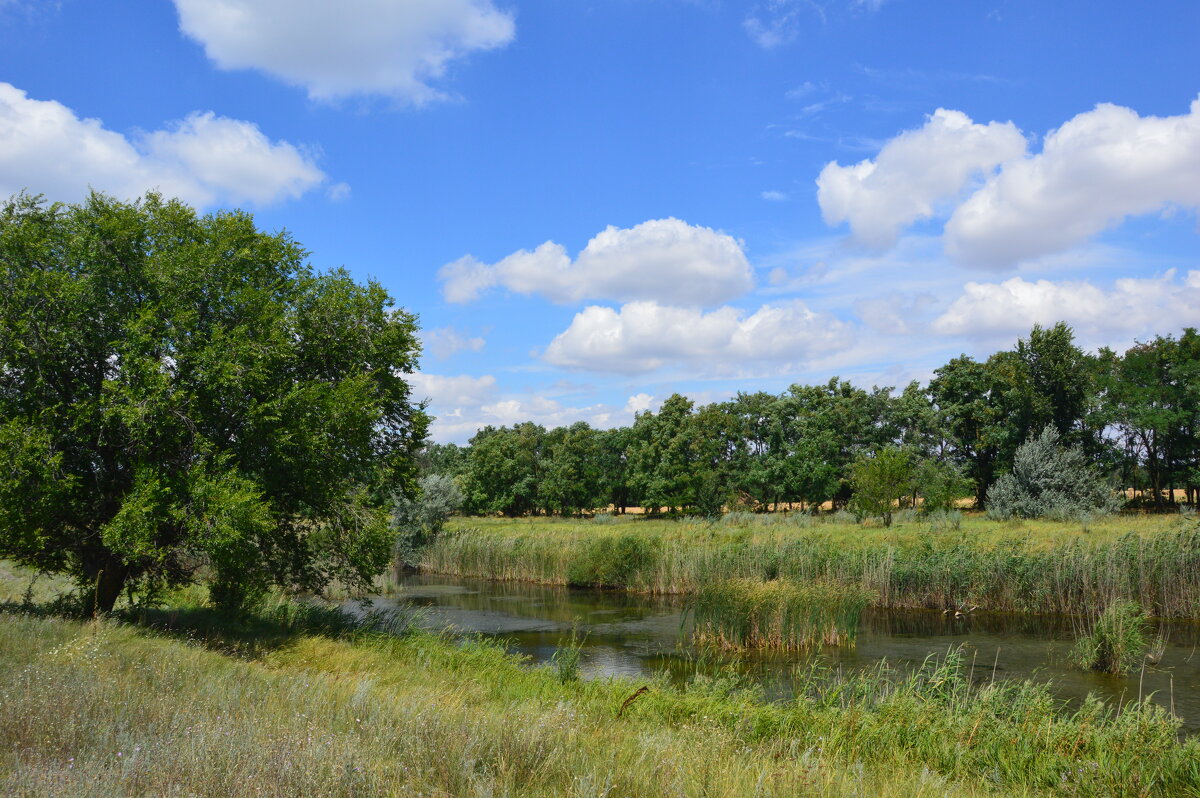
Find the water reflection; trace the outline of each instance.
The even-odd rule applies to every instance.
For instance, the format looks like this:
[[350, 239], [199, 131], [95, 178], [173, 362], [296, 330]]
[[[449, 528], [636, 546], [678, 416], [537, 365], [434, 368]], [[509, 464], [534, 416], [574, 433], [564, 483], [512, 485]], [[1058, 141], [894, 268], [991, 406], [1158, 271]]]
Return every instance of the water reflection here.
[[641, 676], [660, 672], [682, 682], [697, 674], [732, 667], [758, 681], [770, 699], [787, 699], [792, 693], [792, 673], [815, 660], [823, 666], [856, 669], [875, 667], [882, 659], [897, 668], [914, 668], [932, 654], [944, 654], [950, 646], [963, 645], [975, 679], [1008, 678], [1051, 681], [1057, 694], [1075, 701], [1092, 691], [1118, 703], [1145, 694], [1179, 714], [1189, 731], [1200, 732], [1200, 623], [1168, 623], [1156, 629], [1166, 640], [1161, 662], [1123, 678], [1073, 669], [1066, 659], [1077, 634], [1079, 620], [1062, 617], [973, 613], [960, 620], [936, 611], [867, 611], [854, 649], [822, 649], [806, 654], [759, 654], [715, 661], [711, 654], [690, 646], [686, 601], [676, 597], [652, 597], [602, 591], [564, 589], [516, 583], [499, 583], [415, 574], [402, 580], [396, 596], [375, 598], [377, 604], [400, 603], [422, 607], [429, 624], [504, 638], [512, 650], [540, 662], [547, 662], [575, 627], [585, 635], [580, 667], [584, 677]]

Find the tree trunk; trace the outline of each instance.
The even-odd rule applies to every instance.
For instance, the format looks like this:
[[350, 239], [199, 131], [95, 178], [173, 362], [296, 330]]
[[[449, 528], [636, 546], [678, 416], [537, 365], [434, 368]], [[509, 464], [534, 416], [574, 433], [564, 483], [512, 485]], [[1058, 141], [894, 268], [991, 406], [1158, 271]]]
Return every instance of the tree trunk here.
[[93, 612], [97, 615], [110, 613], [122, 591], [130, 574], [130, 569], [110, 555], [87, 569], [87, 572], [92, 589]]

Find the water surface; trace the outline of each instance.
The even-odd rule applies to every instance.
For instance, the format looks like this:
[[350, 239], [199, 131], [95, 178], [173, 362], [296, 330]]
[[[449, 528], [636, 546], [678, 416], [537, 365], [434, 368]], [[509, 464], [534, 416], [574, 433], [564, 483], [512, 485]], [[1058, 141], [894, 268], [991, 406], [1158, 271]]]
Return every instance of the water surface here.
[[[960, 621], [936, 611], [866, 611], [854, 648], [825, 648], [800, 655], [763, 654], [737, 657], [735, 667], [761, 683], [768, 698], [783, 700], [791, 695], [792, 673], [814, 661], [832, 668], [859, 669], [874, 667], [883, 659], [896, 669], [918, 667], [929, 655], [944, 655], [951, 646], [963, 646], [975, 680], [1029, 678], [1050, 683], [1058, 695], [1076, 702], [1090, 691], [1117, 702], [1148, 695], [1180, 716], [1189, 732], [1200, 732], [1200, 624], [1171, 622], [1155, 628], [1167, 640], [1161, 660], [1122, 677], [1083, 671], [1071, 666], [1067, 659], [1080, 623], [1075, 618], [975, 613]], [[468, 579], [421, 574], [403, 578], [395, 595], [375, 598], [376, 604], [420, 606], [426, 624], [439, 628], [447, 626], [504, 640], [511, 650], [545, 663], [571, 636], [573, 627], [585, 636], [580, 666], [584, 678], [619, 676], [635, 678], [663, 672], [680, 681], [729, 664], [691, 646], [686, 599]]]

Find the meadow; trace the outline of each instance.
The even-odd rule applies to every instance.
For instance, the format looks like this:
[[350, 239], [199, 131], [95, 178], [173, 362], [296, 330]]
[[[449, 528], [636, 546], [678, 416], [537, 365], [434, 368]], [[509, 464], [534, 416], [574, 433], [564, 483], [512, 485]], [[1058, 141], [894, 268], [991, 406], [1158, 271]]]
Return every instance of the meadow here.
[[434, 572], [492, 579], [610, 587], [649, 593], [696, 594], [704, 585], [727, 579], [822, 581], [863, 587], [876, 607], [953, 609], [972, 605], [988, 611], [1089, 615], [1116, 601], [1135, 601], [1153, 617], [1200, 618], [1200, 528], [1190, 515], [1116, 515], [1090, 521], [990, 520], [980, 514], [944, 514], [930, 519], [909, 511], [889, 527], [860, 525], [845, 514], [732, 514], [717, 522], [604, 516], [588, 519], [462, 517], [454, 519], [421, 556], [421, 567]]
[[[883, 667], [862, 675], [803, 672], [796, 700], [774, 705], [734, 675], [694, 679], [682, 687], [664, 681], [579, 680], [568, 664], [533, 668], [491, 642], [419, 630], [405, 616], [352, 619], [325, 606], [279, 599], [235, 622], [217, 614], [192, 590], [174, 595], [158, 610], [126, 610], [97, 621], [51, 615], [39, 601], [10, 601], [0, 612], [0, 793], [16, 796], [362, 796], [540, 795], [619, 796], [881, 795], [886, 796], [1083, 795], [1200, 795], [1200, 742], [1179, 739], [1177, 721], [1151, 704], [1130, 704], [1119, 713], [1095, 700], [1070, 711], [1043, 686], [973, 680], [959, 652], [952, 650], [911, 674], [892, 673]], [[20, 570], [7, 568], [5, 596], [24, 595]]]

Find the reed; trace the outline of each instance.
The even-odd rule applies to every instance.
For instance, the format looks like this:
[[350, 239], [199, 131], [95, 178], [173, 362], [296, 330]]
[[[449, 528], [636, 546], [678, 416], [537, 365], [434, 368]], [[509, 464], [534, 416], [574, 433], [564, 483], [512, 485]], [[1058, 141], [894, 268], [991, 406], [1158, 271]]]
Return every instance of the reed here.
[[1071, 653], [1072, 660], [1082, 668], [1116, 674], [1127, 673], [1142, 662], [1148, 647], [1148, 625], [1142, 608], [1135, 602], [1122, 601], [1110, 605], [1096, 618], [1090, 631], [1079, 639]]
[[820, 520], [794, 523], [789, 516], [767, 521], [742, 520], [729, 524], [621, 520], [603, 528], [585, 522], [461, 519], [422, 554], [422, 567], [435, 572], [494, 579], [563, 584], [597, 584], [645, 593], [696, 594], [706, 585], [729, 579], [819, 581], [858, 586], [870, 592], [874, 607], [946, 609], [967, 603], [992, 611], [1086, 615], [1118, 601], [1136, 601], [1153, 617], [1200, 618], [1200, 526], [1190, 519], [1116, 518], [1092, 525], [1087, 533], [1077, 523], [1057, 522], [1012, 523], [965, 517], [959, 531], [931, 531], [925, 522], [896, 526], [887, 531]]
[[701, 588], [693, 602], [694, 636], [698, 643], [726, 649], [755, 649], [798, 650], [822, 645], [849, 646], [854, 643], [862, 613], [872, 596], [862, 587], [825, 581], [804, 583], [782, 580], [758, 581], [747, 579], [734, 579], [712, 583]]

